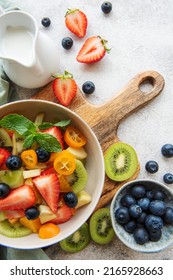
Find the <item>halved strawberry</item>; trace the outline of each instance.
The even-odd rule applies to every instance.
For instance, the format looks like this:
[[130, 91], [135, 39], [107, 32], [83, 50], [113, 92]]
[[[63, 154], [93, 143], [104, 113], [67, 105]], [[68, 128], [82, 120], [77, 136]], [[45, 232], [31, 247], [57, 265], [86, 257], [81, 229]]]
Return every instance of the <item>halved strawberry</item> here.
[[106, 43], [107, 41], [103, 39], [99, 36], [92, 36], [85, 41], [76, 58], [78, 62], [85, 63], [94, 63], [99, 61], [105, 56], [106, 52], [108, 52], [111, 50], [106, 47]]
[[78, 9], [73, 10], [69, 8], [65, 16], [65, 23], [67, 28], [73, 33], [80, 38], [84, 37], [86, 33], [88, 22], [86, 15], [81, 11]]
[[5, 164], [5, 163], [7, 159], [11, 154], [8, 150], [4, 148], [0, 148], [0, 168], [2, 169], [6, 169]]
[[50, 221], [51, 222], [57, 224], [59, 224], [67, 222], [73, 215], [73, 209], [68, 207], [68, 206], [64, 204], [60, 207], [59, 207], [56, 213], [57, 217]]
[[41, 175], [33, 179], [33, 182], [35, 186], [42, 196], [46, 202], [47, 204], [55, 214], [58, 208], [58, 204], [60, 191], [60, 186], [58, 178], [59, 177], [55, 174], [49, 174], [45, 175]]
[[42, 171], [41, 174], [42, 175], [56, 174], [56, 172], [54, 168], [53, 167], [53, 166], [50, 167]]
[[77, 89], [77, 85], [74, 79], [72, 74], [66, 71], [65, 70], [64, 75], [53, 75], [53, 76], [55, 79], [52, 84], [53, 91], [60, 104], [65, 105], [63, 106], [68, 106], [76, 95]]
[[19, 210], [26, 209], [34, 205], [35, 201], [35, 195], [31, 187], [26, 185], [24, 185], [22, 186], [12, 190], [7, 197], [0, 199], [0, 210]]
[[64, 143], [63, 136], [62, 132], [60, 128], [55, 126], [53, 126], [45, 130], [44, 131], [44, 132], [49, 134], [53, 136], [57, 139], [61, 146], [62, 150], [64, 149]]

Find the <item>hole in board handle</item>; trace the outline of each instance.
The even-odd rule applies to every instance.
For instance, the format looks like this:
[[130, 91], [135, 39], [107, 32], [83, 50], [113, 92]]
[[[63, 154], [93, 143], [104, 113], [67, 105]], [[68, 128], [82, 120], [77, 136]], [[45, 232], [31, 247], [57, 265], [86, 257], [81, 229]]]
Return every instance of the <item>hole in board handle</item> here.
[[141, 82], [139, 85], [139, 87], [140, 91], [144, 94], [148, 94], [151, 93], [152, 89], [153, 90], [155, 82], [155, 79], [152, 77], [147, 77], [142, 81]]

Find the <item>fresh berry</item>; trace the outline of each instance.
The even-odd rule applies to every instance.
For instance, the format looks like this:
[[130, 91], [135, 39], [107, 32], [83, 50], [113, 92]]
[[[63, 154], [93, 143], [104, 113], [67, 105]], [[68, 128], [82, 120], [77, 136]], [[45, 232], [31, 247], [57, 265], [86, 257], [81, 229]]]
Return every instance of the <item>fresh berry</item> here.
[[165, 199], [165, 195], [163, 191], [158, 190], [154, 192], [154, 194], [153, 199], [156, 200], [164, 200]]
[[151, 160], [147, 162], [145, 166], [146, 171], [152, 174], [156, 173], [158, 171], [159, 167], [158, 163], [155, 161]]
[[151, 201], [154, 197], [154, 192], [152, 190], [148, 190], [147, 189], [146, 194], [145, 196]]
[[1, 169], [5, 169], [1, 167], [4, 167], [7, 159], [11, 154], [8, 150], [4, 148], [0, 148], [0, 165]]
[[56, 172], [54, 168], [52, 167], [54, 166], [52, 166], [48, 168], [43, 170], [41, 173], [41, 175], [47, 175], [52, 174], [56, 174]]
[[149, 239], [154, 242], [155, 242], [159, 241], [162, 235], [162, 231], [160, 230], [155, 231], [151, 232], [153, 231], [149, 231]]
[[55, 126], [53, 126], [49, 128], [45, 130], [44, 129], [44, 133], [47, 133], [53, 136], [57, 139], [61, 146], [61, 149], [64, 149], [64, 143], [63, 136], [62, 132], [60, 128]]
[[9, 185], [8, 185], [5, 183], [0, 183], [0, 198], [6, 198], [4, 197], [8, 196], [9, 192], [10, 194], [10, 189]]
[[173, 174], [169, 173], [166, 173], [163, 177], [164, 182], [167, 184], [173, 184]]
[[49, 174], [47, 175], [41, 175], [33, 179], [33, 182], [35, 186], [42, 196], [47, 203], [47, 204], [54, 213], [56, 213], [58, 206], [59, 197], [60, 191], [60, 186], [58, 178], [59, 177], [55, 174]]
[[68, 10], [65, 16], [65, 23], [67, 28], [74, 34], [80, 38], [83, 38], [86, 34], [86, 33], [88, 22], [86, 15], [81, 11], [78, 9], [73, 10], [69, 9]]
[[142, 210], [140, 206], [136, 204], [132, 204], [129, 208], [129, 212], [130, 214], [133, 218], [137, 218], [140, 217], [141, 213], [142, 215]]
[[76, 58], [78, 62], [84, 63], [88, 63], [88, 64], [97, 62], [99, 61], [105, 56], [106, 52], [108, 52], [111, 50], [106, 47], [106, 45], [107, 41], [103, 39], [99, 36], [92, 36], [85, 41]]
[[120, 224], [125, 224], [130, 221], [130, 217], [129, 213], [128, 208], [124, 207], [120, 207], [115, 211], [115, 215], [116, 221]]
[[160, 200], [154, 200], [150, 202], [149, 208], [150, 212], [154, 215], [161, 216], [165, 214], [166, 210], [166, 205], [164, 201]]
[[38, 162], [43, 162], [41, 163], [48, 161], [50, 158], [50, 152], [49, 152], [44, 149], [39, 147], [39, 148], [36, 149], [37, 159], [38, 157]]
[[78, 203], [78, 199], [75, 193], [73, 192], [69, 192], [67, 193], [63, 195], [65, 196], [63, 196], [65, 204], [69, 207], [72, 208], [76, 207], [77, 203]]
[[0, 210], [19, 210], [26, 209], [34, 205], [35, 201], [35, 196], [34, 192], [31, 187], [27, 185], [22, 185], [24, 186], [11, 190], [11, 191], [8, 195], [8, 196], [2, 199], [0, 199]]
[[137, 203], [141, 208], [144, 212], [145, 211], [148, 210], [150, 202], [150, 200], [146, 197], [142, 198], [137, 201]]
[[163, 217], [164, 222], [167, 224], [172, 224], [173, 222], [173, 208], [170, 207], [166, 207], [166, 209], [165, 213]]
[[173, 145], [171, 144], [166, 144], [162, 146], [161, 151], [161, 152], [164, 157], [171, 158], [173, 157]]
[[134, 231], [137, 225], [135, 221], [134, 220], [130, 220], [127, 224], [125, 224], [124, 228], [126, 232], [131, 233]]
[[56, 213], [57, 217], [50, 221], [56, 224], [59, 224], [67, 222], [72, 217], [73, 213], [73, 209], [69, 207], [65, 204], [60, 207], [58, 209]]
[[145, 224], [146, 228], [150, 231], [154, 231], [161, 230], [163, 226], [163, 221], [161, 217], [159, 216], [155, 216], [157, 215], [148, 214], [150, 215], [147, 215], [145, 222]]
[[20, 169], [22, 166], [22, 161], [20, 157], [15, 155], [12, 155], [8, 157], [6, 161], [6, 164], [7, 168], [13, 171]]
[[90, 81], [87, 81], [82, 85], [82, 89], [85, 94], [91, 94], [95, 91], [95, 87], [94, 83]]
[[149, 241], [149, 235], [147, 231], [144, 227], [139, 227], [135, 229], [133, 233], [134, 238], [136, 242], [137, 243], [141, 245], [142, 245]]
[[146, 192], [145, 187], [141, 185], [136, 185], [132, 187], [131, 190], [131, 194], [134, 198], [139, 199], [144, 197]]
[[103, 13], [107, 14], [111, 12], [112, 8], [112, 3], [111, 3], [107, 1], [105, 2], [103, 2], [101, 6], [101, 11], [102, 9]]
[[120, 201], [121, 205], [128, 208], [129, 207], [131, 206], [129, 205], [136, 204], [136, 200], [133, 196], [129, 194], [124, 194], [126, 195], [123, 195]]
[[62, 42], [61, 42], [64, 49], [68, 50], [73, 46], [73, 42], [72, 38], [68, 37], [64, 37], [62, 40]]
[[146, 212], [142, 212], [142, 214], [135, 220], [140, 224], [144, 224], [145, 222], [146, 216], [147, 218], [147, 213]]
[[34, 206], [31, 207], [25, 210], [25, 215], [28, 220], [33, 220], [39, 217], [39, 213], [40, 215], [38, 208]]
[[42, 25], [45, 27], [49, 27], [51, 23], [51, 22], [50, 18], [46, 17], [44, 17], [41, 21]]
[[65, 106], [68, 106], [76, 95], [77, 91], [77, 85], [74, 79], [72, 74], [66, 71], [65, 70], [64, 75], [54, 75], [55, 80], [54, 80], [52, 85], [54, 94], [57, 99], [58, 99], [59, 103]]

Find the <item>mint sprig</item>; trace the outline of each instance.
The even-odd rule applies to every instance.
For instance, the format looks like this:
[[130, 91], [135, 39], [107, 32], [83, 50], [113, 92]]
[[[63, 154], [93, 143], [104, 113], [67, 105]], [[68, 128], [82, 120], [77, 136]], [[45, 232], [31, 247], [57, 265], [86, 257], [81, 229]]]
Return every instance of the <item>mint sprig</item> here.
[[53, 126], [60, 127], [64, 127], [68, 125], [71, 121], [72, 120], [63, 120], [61, 121], [60, 121], [56, 123], [52, 124], [54, 123], [48, 122], [44, 122], [37, 127], [41, 130], [46, 129], [47, 129]]

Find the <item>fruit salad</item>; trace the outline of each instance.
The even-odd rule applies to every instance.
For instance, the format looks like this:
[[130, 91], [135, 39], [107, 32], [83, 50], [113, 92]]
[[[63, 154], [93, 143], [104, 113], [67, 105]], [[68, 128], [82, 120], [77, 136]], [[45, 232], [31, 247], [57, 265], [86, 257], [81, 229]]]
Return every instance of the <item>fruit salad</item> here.
[[44, 113], [39, 113], [36, 117], [34, 122], [19, 114], [9, 114], [3, 117], [0, 121], [0, 234], [13, 238], [22, 237], [35, 232], [39, 237], [44, 239], [56, 236], [61, 230], [59, 225], [68, 221], [75, 215], [77, 210], [91, 201], [91, 196], [85, 189], [88, 175], [85, 166], [87, 155], [85, 148], [87, 140], [84, 134], [76, 127], [72, 125], [70, 120], [62, 120], [55, 123], [44, 122]]

